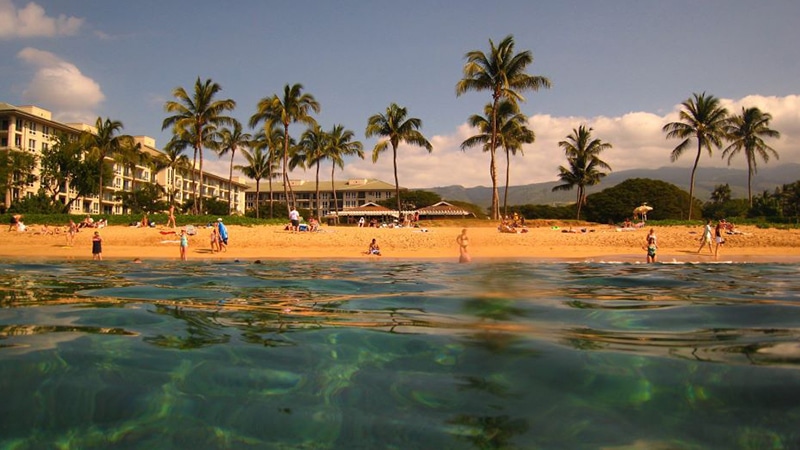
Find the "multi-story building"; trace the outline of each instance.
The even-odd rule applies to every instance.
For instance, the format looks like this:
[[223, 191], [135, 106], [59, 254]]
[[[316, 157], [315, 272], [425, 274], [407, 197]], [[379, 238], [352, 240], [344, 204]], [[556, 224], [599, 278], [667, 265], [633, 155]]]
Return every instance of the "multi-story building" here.
[[[117, 197], [120, 192], [131, 192], [138, 183], [157, 183], [165, 189], [164, 199], [168, 200], [170, 192], [174, 201], [180, 203], [193, 199], [199, 182], [194, 181], [190, 170], [179, 171], [168, 167], [155, 174], [150, 166], [138, 165], [132, 170], [107, 158], [113, 165], [114, 177], [103, 187], [102, 198], [103, 211], [100, 210], [100, 196], [94, 196], [77, 199], [71, 206], [70, 213], [79, 214], [123, 214], [127, 212]], [[77, 137], [83, 132], [97, 132], [93, 126], [79, 123], [63, 123], [52, 120], [51, 112], [36, 106], [15, 106], [0, 102], [0, 151], [25, 151], [40, 158], [42, 151], [54, 145], [57, 134], [64, 134], [69, 137]], [[231, 182], [225, 177], [210, 173], [204, 173], [201, 194], [205, 198], [213, 198], [232, 202], [234, 212], [244, 213], [244, 191], [248, 186], [237, 177]], [[39, 164], [34, 171], [36, 181], [20, 187], [11, 187], [4, 194], [6, 208], [15, 200], [36, 194], [41, 186], [39, 180]], [[153, 138], [146, 136], [134, 136], [134, 140], [143, 151], [151, 155], [164, 155], [157, 147]], [[75, 192], [66, 192], [58, 199], [66, 204], [68, 194], [74, 196]]]
[[[393, 198], [395, 194], [395, 185], [376, 179], [351, 179], [344, 181], [334, 181], [333, 186], [330, 180], [319, 182], [319, 198], [316, 197], [317, 190], [316, 181], [290, 180], [291, 188], [297, 203], [295, 207], [316, 212], [318, 203], [322, 214], [324, 217], [334, 212], [333, 194], [335, 190], [337, 200], [336, 210], [341, 212], [357, 208], [362, 205]], [[255, 208], [256, 196], [256, 184], [251, 181], [245, 194], [245, 202], [247, 210]], [[286, 203], [282, 182], [273, 182], [272, 191], [273, 202]], [[260, 185], [260, 205], [269, 205], [269, 195], [268, 182], [262, 181]], [[402, 186], [400, 190], [407, 190]]]

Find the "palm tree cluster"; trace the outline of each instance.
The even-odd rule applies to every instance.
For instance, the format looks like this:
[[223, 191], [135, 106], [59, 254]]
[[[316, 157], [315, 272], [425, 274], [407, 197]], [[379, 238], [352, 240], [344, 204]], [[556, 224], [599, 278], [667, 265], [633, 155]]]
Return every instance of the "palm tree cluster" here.
[[[697, 167], [704, 148], [711, 157], [715, 148], [720, 148], [726, 141], [729, 145], [723, 150], [722, 158], [727, 158], [729, 164], [734, 156], [740, 153], [744, 153], [748, 167], [748, 204], [753, 207], [752, 179], [757, 172], [757, 158], [761, 158], [765, 163], [769, 161], [770, 156], [779, 157], [776, 151], [765, 142], [763, 138], [779, 138], [781, 133], [770, 128], [771, 115], [756, 107], [742, 108], [741, 115], [730, 115], [727, 109], [722, 106], [720, 100], [712, 95], [694, 93], [692, 97], [682, 102], [682, 109], [679, 114], [679, 121], [668, 123], [663, 128], [667, 138], [677, 138], [683, 140], [672, 150], [671, 159], [674, 163], [689, 147], [693, 140], [696, 144], [697, 151], [691, 172], [689, 198], [692, 199]], [[687, 218], [692, 219], [692, 202], [690, 200]]]

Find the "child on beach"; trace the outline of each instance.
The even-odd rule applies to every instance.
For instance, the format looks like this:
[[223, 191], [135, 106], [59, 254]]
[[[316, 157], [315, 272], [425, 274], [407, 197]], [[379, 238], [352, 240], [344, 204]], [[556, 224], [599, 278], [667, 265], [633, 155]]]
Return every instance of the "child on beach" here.
[[92, 240], [92, 248], [93, 260], [102, 260], [102, 239], [99, 232], [95, 230]]
[[188, 247], [188, 237], [185, 230], [181, 230], [180, 239], [180, 259], [185, 261], [187, 259], [187, 255], [186, 255]]
[[369, 248], [367, 252], [364, 252], [369, 255], [374, 255], [381, 256], [381, 254], [379, 246], [377, 243], [375, 238], [374, 237], [369, 245]]

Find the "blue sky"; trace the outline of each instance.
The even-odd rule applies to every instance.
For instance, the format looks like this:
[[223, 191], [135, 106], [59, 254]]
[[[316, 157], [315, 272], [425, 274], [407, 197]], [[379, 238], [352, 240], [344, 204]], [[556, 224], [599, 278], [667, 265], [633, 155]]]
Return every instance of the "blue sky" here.
[[[400, 184], [409, 187], [490, 185], [487, 155], [475, 148], [462, 153], [458, 145], [473, 133], [465, 124], [469, 115], [480, 112], [490, 98], [487, 92], [454, 95], [467, 50], [488, 51], [488, 41], [514, 34], [517, 51], [531, 50], [535, 59], [528, 72], [550, 78], [553, 89], [527, 93], [523, 107], [538, 138], [512, 161], [511, 185], [554, 180], [564, 157], [557, 143], [582, 123], [594, 128], [594, 136], [615, 146], [603, 158], [616, 170], [670, 166], [669, 153], [678, 142], [665, 140], [660, 126], [676, 119], [677, 106], [697, 91], [716, 95], [734, 112], [755, 105], [774, 115], [773, 126], [784, 136], [771, 142], [782, 158], [769, 164], [800, 162], [800, 33], [797, 29], [800, 1], [506, 1], [491, 3], [472, 1], [338, 1], [238, 1], [227, 4], [208, 1], [52, 1], [0, 0], [0, 73], [4, 74], [0, 100], [16, 105], [35, 104], [51, 110], [58, 120], [92, 122], [99, 116], [123, 121], [126, 134], [154, 136], [160, 147], [169, 139], [168, 131], [162, 132], [163, 106], [176, 86], [190, 89], [196, 77], [210, 78], [222, 86], [222, 96], [238, 102], [233, 115], [246, 123], [259, 99], [280, 92], [285, 84], [301, 83], [323, 107], [317, 119], [324, 128], [343, 123], [365, 144], [366, 160], [348, 160], [342, 176], [393, 179], [391, 157], [385, 154], [375, 165], [368, 156], [376, 141], [363, 138], [367, 118], [395, 101], [424, 122], [422, 131], [435, 145], [431, 154], [414, 147], [401, 147], [399, 159]], [[206, 165], [221, 174], [227, 173], [227, 163], [209, 154]], [[718, 150], [713, 157], [703, 156], [701, 167], [725, 165]], [[674, 164], [689, 166], [693, 158], [688, 153]], [[311, 171], [294, 173], [293, 178], [314, 179]]]

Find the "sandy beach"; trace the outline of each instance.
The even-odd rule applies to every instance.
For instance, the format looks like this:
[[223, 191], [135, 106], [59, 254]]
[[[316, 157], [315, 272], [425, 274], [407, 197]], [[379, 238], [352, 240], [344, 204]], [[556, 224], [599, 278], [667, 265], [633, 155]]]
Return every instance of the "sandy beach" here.
[[[380, 258], [364, 255], [371, 239], [376, 238], [384, 259], [451, 259], [457, 262], [459, 253], [455, 239], [463, 227], [422, 223], [423, 228], [368, 228], [325, 226], [318, 232], [290, 232], [279, 226], [229, 226], [230, 241], [226, 252], [216, 253], [210, 250], [210, 228], [199, 228], [196, 235], [189, 237], [188, 260], [249, 260], [279, 258], [292, 259], [324, 258], [329, 259]], [[644, 243], [649, 227], [625, 232], [610, 226], [586, 226], [586, 232], [566, 233], [563, 227], [547, 224], [529, 227], [526, 233], [500, 233], [490, 222], [475, 222], [468, 224], [469, 252], [473, 261], [526, 258], [552, 260], [645, 261]], [[737, 228], [739, 234], [727, 235], [717, 261], [783, 262], [800, 262], [800, 230], [759, 229], [750, 225]], [[168, 229], [111, 226], [99, 230], [103, 239], [103, 259], [179, 259], [179, 236]], [[94, 229], [82, 229], [76, 236], [72, 246], [67, 246], [65, 234], [40, 234], [40, 227], [33, 225], [28, 232], [5, 231], [4, 245], [0, 246], [0, 254], [11, 260], [43, 259], [54, 260], [91, 259], [91, 240]], [[697, 254], [702, 227], [670, 226], [654, 228], [659, 239], [658, 260], [662, 262], [715, 261], [707, 247]]]

